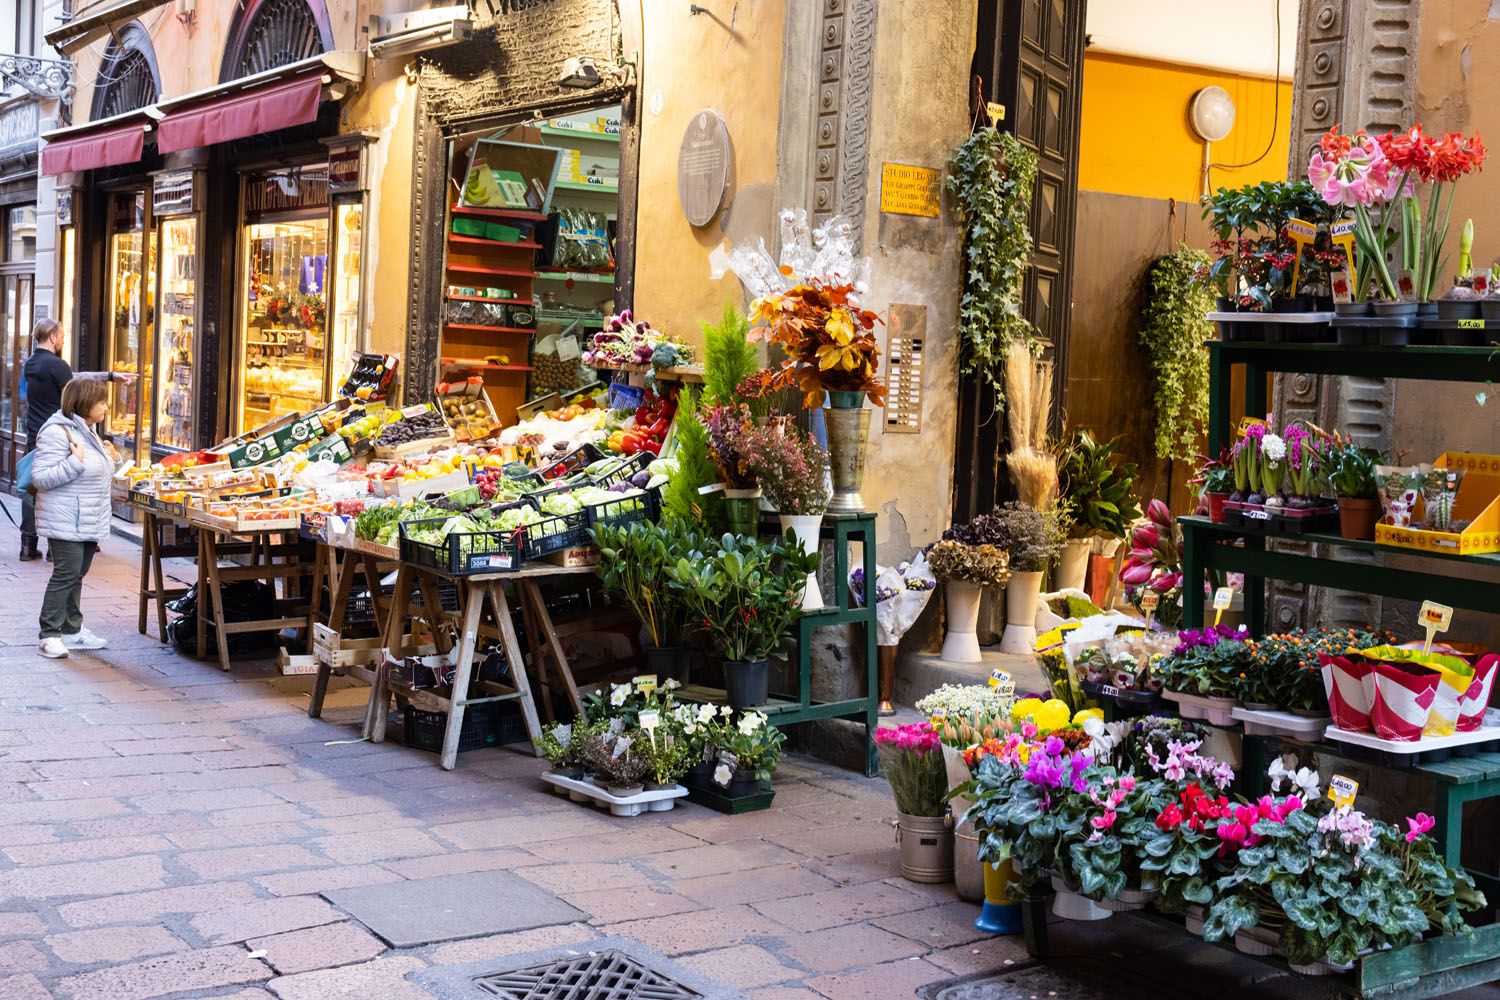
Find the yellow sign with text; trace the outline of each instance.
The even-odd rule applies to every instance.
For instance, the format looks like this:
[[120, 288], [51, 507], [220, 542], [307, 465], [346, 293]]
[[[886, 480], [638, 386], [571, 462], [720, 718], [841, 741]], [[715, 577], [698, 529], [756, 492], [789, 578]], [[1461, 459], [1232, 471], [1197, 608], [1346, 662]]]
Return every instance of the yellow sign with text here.
[[942, 175], [938, 169], [905, 164], [885, 163], [882, 167], [880, 208], [883, 213], [902, 214], [935, 218], [939, 216], [942, 181]]
[[1352, 806], [1358, 793], [1359, 783], [1347, 777], [1340, 775], [1334, 775], [1330, 780], [1327, 795], [1334, 803], [1336, 807]]

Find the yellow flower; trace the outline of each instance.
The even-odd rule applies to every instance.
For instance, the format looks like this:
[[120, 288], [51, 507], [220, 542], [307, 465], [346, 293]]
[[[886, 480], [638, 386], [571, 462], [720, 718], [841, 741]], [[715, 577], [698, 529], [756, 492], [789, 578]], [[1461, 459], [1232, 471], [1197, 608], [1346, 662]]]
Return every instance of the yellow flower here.
[[1103, 718], [1103, 714], [1102, 709], [1096, 708], [1082, 709], [1073, 715], [1072, 722], [1073, 726], [1081, 726], [1090, 718], [1096, 719], [1102, 722]]
[[1011, 714], [1013, 719], [1020, 721], [1033, 716], [1043, 708], [1042, 700], [1035, 698], [1026, 698], [1018, 701], [1014, 704]]
[[1025, 764], [1029, 762], [1029, 757], [1033, 746], [1029, 743], [1022, 743], [1017, 746], [1017, 755], [1020, 763]]
[[847, 345], [852, 341], [854, 334], [854, 325], [849, 313], [843, 310], [832, 310], [829, 315], [825, 325], [825, 330], [837, 345]]
[[1071, 710], [1067, 704], [1057, 699], [1050, 699], [1041, 706], [1040, 710], [1033, 714], [1033, 720], [1041, 731], [1048, 732], [1068, 725], [1072, 716]]

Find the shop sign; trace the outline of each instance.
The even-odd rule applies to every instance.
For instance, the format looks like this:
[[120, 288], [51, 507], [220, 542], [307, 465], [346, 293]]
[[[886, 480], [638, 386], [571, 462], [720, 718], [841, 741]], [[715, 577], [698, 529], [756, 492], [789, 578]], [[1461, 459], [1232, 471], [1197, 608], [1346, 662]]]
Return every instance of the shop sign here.
[[717, 112], [704, 108], [694, 115], [685, 131], [679, 152], [678, 171], [679, 196], [683, 212], [690, 224], [696, 227], [706, 226], [720, 209], [727, 191], [730, 165], [730, 142], [726, 123]]
[[358, 192], [368, 189], [369, 184], [366, 175], [367, 158], [365, 152], [368, 145], [375, 140], [375, 136], [366, 132], [357, 132], [321, 140], [329, 149], [328, 172], [328, 189], [331, 195]]
[[153, 180], [153, 214], [158, 216], [175, 215], [189, 213], [194, 210], [194, 171], [189, 169], [165, 171], [155, 174]]
[[0, 111], [0, 155], [17, 155], [13, 147], [24, 146], [29, 147], [25, 152], [33, 155], [37, 154], [39, 128], [38, 105], [33, 101], [27, 100]]
[[73, 210], [74, 190], [70, 188], [59, 188], [56, 192], [56, 218], [59, 226], [73, 226]]
[[926, 306], [894, 304], [890, 307], [888, 351], [886, 370], [887, 399], [885, 410], [885, 433], [920, 433], [922, 419], [924, 367], [924, 348], [927, 319]]
[[328, 177], [326, 170], [314, 168], [283, 170], [267, 174], [253, 175], [246, 180], [246, 216], [255, 216], [298, 211], [308, 209], [326, 208], [329, 204]]
[[885, 162], [882, 167], [881, 204], [880, 208], [883, 213], [911, 215], [935, 218], [939, 216], [942, 176], [940, 170], [919, 166]]

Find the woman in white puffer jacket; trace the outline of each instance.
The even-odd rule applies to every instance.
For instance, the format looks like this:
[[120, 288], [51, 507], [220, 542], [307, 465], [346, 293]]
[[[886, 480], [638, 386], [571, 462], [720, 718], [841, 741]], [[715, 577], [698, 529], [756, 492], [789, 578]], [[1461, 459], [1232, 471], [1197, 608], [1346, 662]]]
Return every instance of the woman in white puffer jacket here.
[[92, 428], [108, 416], [108, 386], [103, 382], [75, 379], [63, 388], [60, 411], [48, 419], [38, 434], [30, 478], [38, 494], [35, 503], [37, 534], [48, 539], [53, 568], [40, 611], [39, 653], [52, 658], [67, 656], [69, 649], [98, 649], [107, 642], [84, 628], [80, 605], [82, 583], [100, 543], [110, 534], [111, 507], [110, 485], [115, 463], [109, 449]]

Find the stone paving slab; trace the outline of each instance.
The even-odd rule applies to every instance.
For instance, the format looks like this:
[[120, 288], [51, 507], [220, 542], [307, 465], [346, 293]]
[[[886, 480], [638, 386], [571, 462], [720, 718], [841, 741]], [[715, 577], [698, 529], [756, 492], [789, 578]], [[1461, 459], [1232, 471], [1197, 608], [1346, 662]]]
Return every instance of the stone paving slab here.
[[337, 906], [354, 917], [394, 947], [404, 947], [584, 920], [588, 915], [513, 873], [502, 871], [488, 871], [335, 890], [325, 894]]

